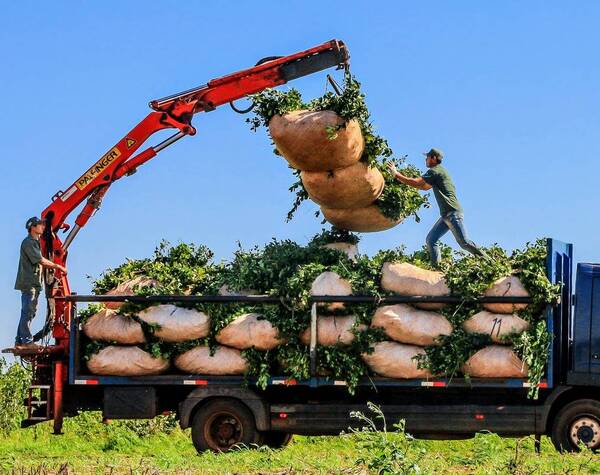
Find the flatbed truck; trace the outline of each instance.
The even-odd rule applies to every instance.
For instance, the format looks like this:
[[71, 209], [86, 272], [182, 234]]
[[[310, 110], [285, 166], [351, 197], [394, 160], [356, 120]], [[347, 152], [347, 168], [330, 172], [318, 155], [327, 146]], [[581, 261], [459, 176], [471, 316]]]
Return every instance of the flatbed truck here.
[[[73, 416], [82, 411], [101, 411], [105, 419], [137, 419], [152, 418], [167, 412], [175, 413], [182, 428], [191, 428], [192, 441], [198, 450], [224, 451], [236, 444], [267, 444], [275, 447], [285, 445], [292, 434], [319, 435], [334, 435], [356, 426], [357, 421], [350, 416], [353, 411], [368, 412], [367, 403], [378, 404], [388, 421], [404, 420], [406, 431], [419, 438], [465, 438], [481, 431], [491, 431], [503, 436], [549, 435], [558, 450], [577, 451], [582, 444], [594, 450], [600, 446], [600, 314], [600, 265], [581, 263], [577, 266], [575, 293], [571, 286], [573, 261], [572, 245], [548, 239], [547, 274], [550, 281], [561, 285], [561, 300], [543, 311], [548, 330], [552, 336], [545, 376], [539, 385], [539, 395], [535, 399], [527, 396], [531, 385], [526, 379], [464, 378], [437, 378], [404, 380], [372, 377], [361, 380], [354, 394], [350, 394], [345, 382], [318, 375], [316, 371], [316, 307], [318, 302], [333, 301], [357, 302], [368, 301], [369, 297], [314, 297], [311, 324], [311, 377], [303, 382], [283, 377], [272, 377], [264, 389], [258, 388], [254, 379], [237, 376], [209, 376], [182, 374], [135, 377], [96, 376], [87, 372], [82, 362], [80, 325], [75, 309], [71, 320], [71, 336], [65, 384], [61, 387], [64, 416]], [[207, 302], [279, 302], [277, 298], [265, 296], [181, 296], [117, 297], [72, 295], [64, 298], [75, 303], [115, 299], [153, 303], [202, 301]], [[440, 301], [440, 297], [384, 297], [384, 303]], [[52, 407], [49, 402], [46, 407], [38, 404], [28, 407], [31, 418]], [[493, 301], [509, 301], [505, 296]], [[452, 301], [453, 297], [444, 297], [442, 301]], [[24, 425], [36, 422], [30, 418]]]
[[[265, 389], [259, 389], [250, 378], [245, 386], [243, 378], [175, 374], [151, 377], [112, 377], [89, 375], [81, 363], [81, 342], [77, 303], [103, 300], [101, 296], [73, 295], [67, 275], [59, 270], [44, 269], [48, 313], [47, 326], [54, 342], [37, 349], [9, 349], [17, 356], [25, 358], [32, 364], [33, 380], [25, 402], [27, 414], [21, 425], [25, 427], [51, 420], [56, 434], [62, 433], [63, 418], [89, 410], [100, 410], [106, 419], [152, 418], [167, 411], [176, 413], [182, 428], [191, 428], [193, 442], [198, 449], [226, 450], [236, 443], [264, 443], [275, 446], [287, 443], [290, 434], [337, 434], [357, 422], [350, 418], [351, 411], [365, 411], [367, 401], [380, 405], [387, 418], [405, 419], [407, 432], [424, 437], [468, 437], [483, 429], [509, 436], [548, 434], [560, 450], [576, 450], [581, 443], [595, 450], [600, 446], [600, 317], [600, 264], [578, 264], [576, 288], [572, 293], [572, 245], [549, 239], [547, 269], [549, 280], [562, 286], [560, 303], [547, 308], [544, 315], [552, 339], [546, 371], [537, 399], [527, 398], [530, 382], [519, 379], [444, 379], [394, 380], [372, 377], [361, 382], [351, 396], [345, 382], [322, 377], [316, 373], [316, 303], [333, 300], [328, 296], [314, 296], [311, 323], [311, 378], [302, 382], [280, 377], [271, 377]], [[46, 226], [40, 243], [44, 257], [65, 268], [71, 244], [93, 215], [114, 183], [136, 172], [144, 164], [181, 139], [196, 134], [191, 118], [229, 103], [236, 112], [248, 112], [233, 105], [236, 100], [331, 67], [349, 70], [349, 53], [343, 41], [333, 40], [295, 54], [262, 58], [254, 67], [211, 80], [204, 85], [150, 102], [152, 111], [72, 184], [56, 192], [41, 216]], [[156, 296], [152, 302], [267, 302], [274, 297], [250, 296]], [[432, 301], [428, 296], [395, 297], [385, 297], [381, 303], [412, 303]], [[154, 146], [142, 147], [156, 132], [173, 129], [174, 134]], [[372, 297], [351, 296], [332, 299], [347, 302], [368, 302]], [[66, 219], [79, 208], [73, 227]], [[457, 297], [440, 297], [440, 301], [455, 302]], [[337, 83], [327, 76], [337, 92]], [[58, 235], [67, 232], [64, 242]]]

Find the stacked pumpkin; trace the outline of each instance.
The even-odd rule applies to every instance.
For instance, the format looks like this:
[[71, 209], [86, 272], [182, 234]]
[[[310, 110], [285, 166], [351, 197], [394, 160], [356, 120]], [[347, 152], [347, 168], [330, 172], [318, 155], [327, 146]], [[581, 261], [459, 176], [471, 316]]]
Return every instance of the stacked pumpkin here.
[[384, 177], [377, 167], [370, 166], [361, 160], [365, 146], [364, 139], [359, 122], [355, 119], [345, 121], [332, 111], [319, 111], [300, 110], [281, 115], [276, 115], [269, 121], [269, 131], [278, 151], [288, 162], [292, 168], [300, 171], [301, 180], [311, 200], [318, 204], [325, 219], [340, 229], [361, 232], [373, 232], [388, 229], [398, 224], [402, 220], [392, 220], [383, 215], [375, 201], [381, 196], [385, 185]]

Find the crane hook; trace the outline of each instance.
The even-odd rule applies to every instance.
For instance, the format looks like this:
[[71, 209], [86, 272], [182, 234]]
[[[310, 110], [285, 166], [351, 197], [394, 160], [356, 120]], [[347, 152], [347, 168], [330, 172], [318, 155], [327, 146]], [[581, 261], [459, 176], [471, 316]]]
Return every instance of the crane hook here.
[[[245, 114], [251, 111], [254, 107], [254, 103], [251, 104], [248, 108], [244, 109], [238, 109], [235, 105], [233, 101], [232, 100], [229, 104], [232, 109], [233, 110], [237, 113], [241, 114]], [[267, 62], [275, 60], [280, 58], [283, 56], [269, 56], [259, 60], [255, 65], [256, 66], [263, 64]]]

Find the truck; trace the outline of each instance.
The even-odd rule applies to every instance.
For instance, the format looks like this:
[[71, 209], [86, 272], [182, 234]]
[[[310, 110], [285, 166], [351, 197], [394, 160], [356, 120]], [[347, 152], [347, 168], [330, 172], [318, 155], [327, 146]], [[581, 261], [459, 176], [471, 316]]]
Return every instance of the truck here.
[[[527, 396], [532, 384], [525, 379], [471, 378], [435, 378], [403, 380], [373, 377], [362, 380], [351, 395], [345, 382], [317, 374], [317, 305], [322, 302], [371, 303], [373, 296], [312, 296], [310, 352], [311, 375], [306, 381], [273, 376], [260, 388], [252, 377], [173, 374], [132, 377], [90, 375], [83, 364], [81, 327], [77, 311], [78, 304], [87, 302], [124, 301], [147, 303], [232, 302], [280, 303], [280, 298], [268, 296], [174, 295], [144, 296], [112, 296], [78, 295], [72, 292], [66, 274], [50, 269], [44, 270], [48, 313], [46, 327], [54, 342], [35, 348], [12, 348], [5, 350], [30, 362], [33, 378], [24, 402], [26, 412], [22, 428], [52, 420], [54, 433], [61, 435], [64, 417], [74, 416], [83, 411], [101, 411], [104, 419], [149, 419], [165, 413], [175, 413], [183, 430], [190, 427], [192, 440], [197, 450], [225, 451], [239, 444], [263, 444], [281, 448], [293, 434], [335, 435], [357, 424], [350, 414], [356, 411], [368, 412], [369, 403], [378, 404], [387, 420], [405, 420], [405, 429], [414, 436], [426, 438], [465, 438], [485, 430], [508, 436], [535, 435], [538, 443], [542, 435], [549, 435], [557, 450], [576, 451], [583, 445], [593, 450], [600, 448], [600, 327], [600, 309], [600, 264], [577, 264], [575, 288], [573, 292], [573, 245], [548, 238], [546, 270], [549, 281], [561, 286], [561, 300], [545, 309], [544, 316], [552, 338], [544, 378], [539, 384], [537, 399]], [[232, 102], [257, 92], [330, 67], [347, 68], [349, 55], [343, 42], [334, 40], [291, 56], [263, 58], [255, 67], [210, 81], [205, 85], [149, 103], [153, 111], [64, 191], [57, 192], [41, 216], [46, 225], [41, 244], [43, 256], [65, 267], [70, 244], [101, 205], [102, 199], [114, 182], [133, 173], [143, 164], [186, 135], [195, 135], [191, 119], [197, 112], [208, 112], [227, 102], [242, 113]], [[459, 296], [432, 297], [416, 296], [385, 296], [380, 303], [459, 302]], [[177, 132], [162, 142], [135, 155], [140, 146], [155, 132], [173, 127]], [[480, 302], [528, 303], [527, 297], [480, 297]], [[85, 201], [72, 229], [65, 219]], [[63, 243], [59, 231], [69, 232]]]
[[[435, 378], [403, 380], [378, 377], [363, 378], [352, 395], [344, 382], [317, 374], [317, 304], [324, 302], [364, 303], [372, 301], [373, 296], [313, 296], [311, 300], [311, 378], [302, 381], [272, 376], [265, 387], [259, 388], [254, 378], [241, 376], [207, 376], [176, 373], [152, 376], [101, 376], [90, 374], [83, 363], [81, 327], [76, 304], [87, 302], [125, 301], [136, 303], [173, 303], [218, 302], [280, 303], [280, 299], [272, 296], [172, 295], [146, 296], [106, 296], [73, 294], [62, 298], [71, 305], [69, 350], [62, 385], [56, 386], [57, 364], [44, 364], [39, 356], [34, 362], [34, 380], [25, 403], [28, 412], [22, 427], [56, 418], [54, 402], [58, 391], [61, 399], [61, 416], [74, 416], [83, 411], [101, 411], [105, 419], [145, 419], [168, 413], [175, 413], [182, 429], [191, 428], [191, 438], [197, 450], [225, 451], [238, 444], [264, 444], [274, 447], [284, 446], [293, 434], [314, 435], [336, 435], [358, 424], [350, 415], [357, 410], [368, 414], [368, 403], [377, 404], [387, 420], [405, 420], [405, 430], [416, 437], [445, 439], [471, 437], [479, 431], [491, 431], [503, 436], [549, 436], [557, 450], [576, 451], [584, 445], [593, 450], [600, 446], [600, 327], [598, 314], [600, 306], [600, 264], [577, 264], [575, 292], [572, 287], [573, 246], [553, 239], [547, 239], [547, 277], [553, 283], [561, 285], [560, 302], [546, 307], [544, 315], [548, 330], [552, 335], [544, 379], [540, 382], [537, 399], [528, 395], [531, 385], [525, 378]], [[381, 304], [437, 302], [452, 303], [457, 297], [386, 296]], [[481, 302], [524, 303], [527, 297], [481, 297]]]

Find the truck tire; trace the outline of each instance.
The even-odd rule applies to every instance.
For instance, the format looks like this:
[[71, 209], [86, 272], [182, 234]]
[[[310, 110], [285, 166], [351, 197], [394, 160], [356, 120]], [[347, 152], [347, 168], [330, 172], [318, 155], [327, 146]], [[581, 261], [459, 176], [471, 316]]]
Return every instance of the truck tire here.
[[562, 452], [575, 452], [580, 450], [579, 444], [583, 444], [593, 451], [597, 451], [600, 447], [600, 402], [592, 399], [581, 399], [568, 404], [559, 411], [554, 420], [551, 433], [551, 439], [556, 449]]
[[274, 449], [282, 448], [286, 446], [292, 441], [293, 435], [289, 433], [273, 431], [269, 431], [267, 432], [263, 432], [263, 439], [262, 443], [267, 446]]
[[210, 401], [201, 407], [196, 413], [193, 418], [191, 429], [192, 442], [199, 453], [209, 450], [217, 452], [227, 452], [237, 445], [249, 446], [260, 445], [262, 441], [261, 433], [257, 431], [254, 417], [250, 410], [239, 400], [224, 398]]

